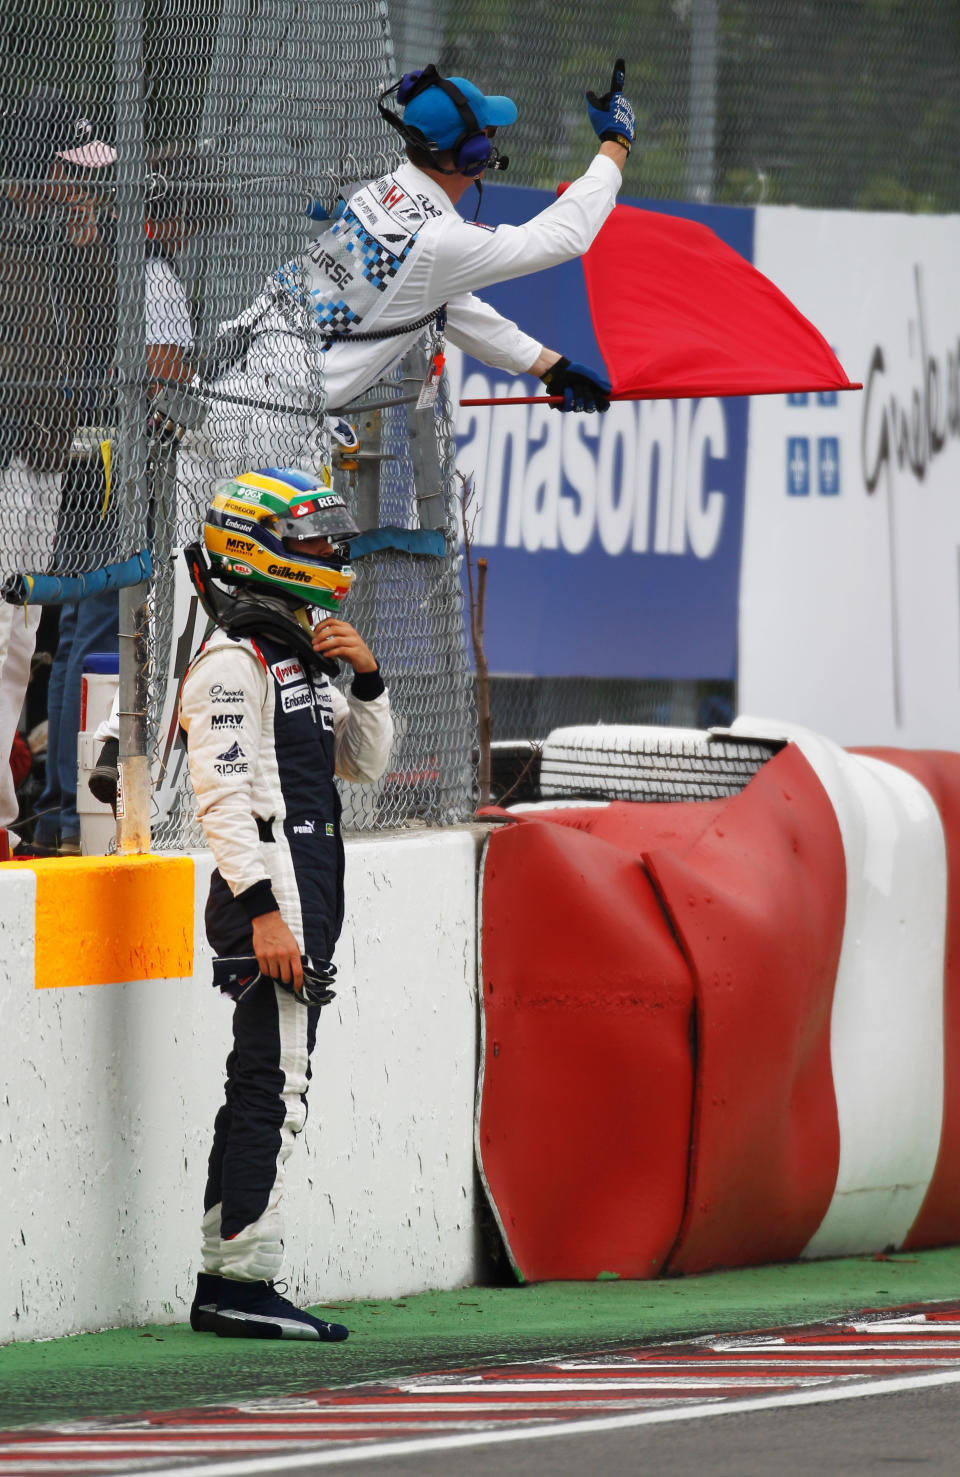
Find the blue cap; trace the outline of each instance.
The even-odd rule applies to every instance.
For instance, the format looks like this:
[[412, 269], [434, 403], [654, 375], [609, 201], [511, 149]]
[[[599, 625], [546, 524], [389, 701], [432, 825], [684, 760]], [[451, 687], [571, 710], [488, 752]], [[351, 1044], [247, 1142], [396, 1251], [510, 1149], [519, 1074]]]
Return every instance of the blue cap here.
[[[417, 96], [405, 107], [403, 117], [404, 123], [415, 127], [440, 149], [451, 149], [464, 134], [464, 124], [454, 101], [439, 87], [431, 86]], [[479, 128], [510, 126], [516, 121], [519, 111], [511, 98], [501, 95], [486, 96], [472, 83], [463, 77], [451, 76], [447, 80], [460, 91], [476, 118]]]

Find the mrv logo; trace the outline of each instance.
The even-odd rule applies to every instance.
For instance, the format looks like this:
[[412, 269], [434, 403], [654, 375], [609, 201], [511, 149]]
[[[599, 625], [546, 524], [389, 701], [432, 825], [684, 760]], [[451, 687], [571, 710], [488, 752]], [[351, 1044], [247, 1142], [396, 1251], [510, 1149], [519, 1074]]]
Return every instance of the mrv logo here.
[[[593, 545], [612, 557], [632, 553], [693, 556], [708, 561], [716, 552], [723, 533], [729, 483], [727, 410], [722, 400], [615, 402], [605, 415], [561, 415], [544, 406], [503, 406], [462, 410], [458, 430], [460, 463], [473, 469], [479, 494], [474, 540], [477, 544], [581, 554]], [[471, 374], [461, 389], [465, 397], [503, 393], [499, 383], [491, 387], [483, 375]]]

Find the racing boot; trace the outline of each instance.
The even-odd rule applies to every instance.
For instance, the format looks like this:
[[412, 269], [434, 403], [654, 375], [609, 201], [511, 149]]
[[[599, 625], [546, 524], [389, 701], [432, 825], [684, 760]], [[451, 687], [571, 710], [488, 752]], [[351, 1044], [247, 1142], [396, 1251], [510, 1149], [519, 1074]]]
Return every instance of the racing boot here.
[[223, 1278], [220, 1282], [220, 1294], [209, 1326], [221, 1337], [300, 1340], [338, 1343], [348, 1338], [348, 1329], [340, 1324], [326, 1322], [298, 1308], [280, 1293], [276, 1283], [263, 1281], [244, 1282]]
[[190, 1327], [197, 1332], [212, 1332], [216, 1331], [213, 1321], [224, 1280], [218, 1275], [201, 1272], [197, 1277], [197, 1286], [190, 1312]]

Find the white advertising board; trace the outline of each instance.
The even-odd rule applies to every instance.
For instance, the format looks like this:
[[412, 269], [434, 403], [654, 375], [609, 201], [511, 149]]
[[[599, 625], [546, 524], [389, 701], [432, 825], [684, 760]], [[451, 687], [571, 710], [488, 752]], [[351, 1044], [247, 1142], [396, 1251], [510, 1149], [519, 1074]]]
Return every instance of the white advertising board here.
[[864, 381], [862, 393], [755, 398], [750, 409], [739, 645], [739, 705], [742, 712], [773, 714], [802, 723], [844, 744], [900, 744], [910, 747], [956, 747], [960, 738], [960, 218], [763, 208], [757, 210], [754, 261], [830, 339], [851, 379]]

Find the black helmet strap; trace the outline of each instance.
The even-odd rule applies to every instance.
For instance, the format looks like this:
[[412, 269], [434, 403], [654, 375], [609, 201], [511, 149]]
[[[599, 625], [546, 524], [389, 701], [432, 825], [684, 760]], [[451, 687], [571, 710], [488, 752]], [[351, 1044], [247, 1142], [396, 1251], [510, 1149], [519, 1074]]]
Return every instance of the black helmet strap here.
[[234, 640], [266, 636], [281, 642], [310, 666], [332, 678], [339, 674], [339, 663], [315, 653], [310, 636], [297, 620], [292, 610], [288, 616], [274, 601], [258, 600], [254, 595], [242, 600], [238, 594], [222, 588], [214, 579], [203, 548], [199, 543], [192, 543], [183, 550], [193, 585], [201, 605], [210, 620]]

